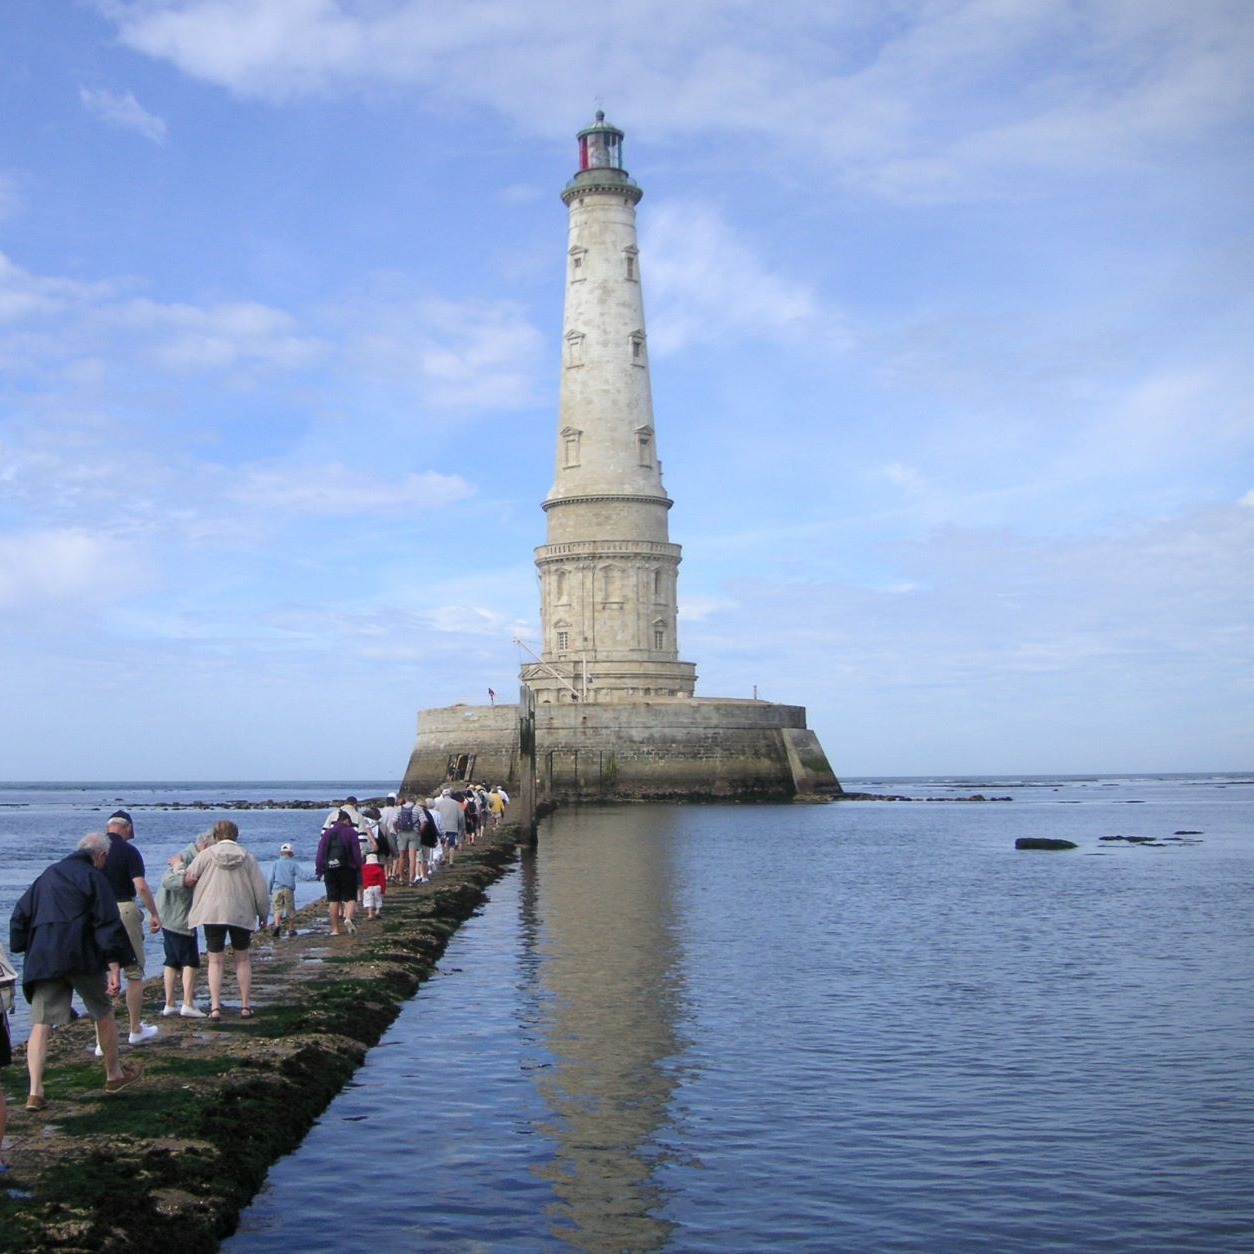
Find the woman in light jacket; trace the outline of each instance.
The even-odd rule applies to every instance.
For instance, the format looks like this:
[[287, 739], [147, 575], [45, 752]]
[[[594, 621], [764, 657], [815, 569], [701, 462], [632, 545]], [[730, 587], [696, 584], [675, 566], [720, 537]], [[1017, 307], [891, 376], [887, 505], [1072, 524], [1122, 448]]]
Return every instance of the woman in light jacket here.
[[226, 938], [229, 932], [241, 1002], [241, 1017], [250, 1018], [251, 960], [249, 948], [253, 931], [265, 927], [268, 916], [269, 898], [266, 878], [253, 855], [238, 844], [238, 829], [234, 821], [222, 820], [213, 825], [214, 844], [198, 854], [187, 868], [184, 885], [195, 890], [188, 920], [190, 927], [203, 926], [209, 965], [208, 978], [211, 1001], [210, 1019], [221, 1019], [221, 992]]

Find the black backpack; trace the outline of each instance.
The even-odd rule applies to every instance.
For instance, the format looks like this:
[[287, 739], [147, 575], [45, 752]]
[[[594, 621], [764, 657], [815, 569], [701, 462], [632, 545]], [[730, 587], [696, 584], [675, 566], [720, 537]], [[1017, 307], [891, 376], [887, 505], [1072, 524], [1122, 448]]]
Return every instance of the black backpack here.
[[430, 811], [423, 807], [423, 820], [420, 831], [420, 844], [425, 847], [434, 848], [439, 842], [438, 830]]
[[327, 846], [324, 866], [326, 870], [339, 870], [343, 866], [351, 865], [341, 833], [338, 829], [333, 829]]
[[414, 819], [414, 807], [408, 803], [401, 807], [398, 817], [396, 827], [398, 831], [413, 831], [415, 826]]

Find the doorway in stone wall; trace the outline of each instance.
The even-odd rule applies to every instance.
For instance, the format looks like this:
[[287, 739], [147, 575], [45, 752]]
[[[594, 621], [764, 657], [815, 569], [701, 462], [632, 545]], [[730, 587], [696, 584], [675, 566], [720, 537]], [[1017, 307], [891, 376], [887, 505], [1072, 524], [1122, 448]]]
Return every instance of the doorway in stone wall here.
[[449, 755], [447, 777], [451, 781], [469, 780], [473, 778], [473, 772], [476, 756], [475, 752]]

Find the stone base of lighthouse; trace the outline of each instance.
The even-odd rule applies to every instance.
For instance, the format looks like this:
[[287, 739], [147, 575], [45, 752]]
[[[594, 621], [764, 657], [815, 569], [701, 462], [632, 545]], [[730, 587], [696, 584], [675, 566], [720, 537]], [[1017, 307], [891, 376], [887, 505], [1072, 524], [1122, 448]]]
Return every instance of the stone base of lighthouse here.
[[[843, 791], [814, 732], [807, 728], [804, 708], [749, 700], [678, 697], [598, 704], [538, 705], [535, 712], [536, 768], [539, 798], [560, 801], [778, 801], [811, 794], [834, 796]], [[457, 706], [420, 711], [417, 740], [402, 783], [407, 794], [429, 795], [449, 780], [474, 779], [518, 789], [520, 768], [518, 708], [513, 706]]]

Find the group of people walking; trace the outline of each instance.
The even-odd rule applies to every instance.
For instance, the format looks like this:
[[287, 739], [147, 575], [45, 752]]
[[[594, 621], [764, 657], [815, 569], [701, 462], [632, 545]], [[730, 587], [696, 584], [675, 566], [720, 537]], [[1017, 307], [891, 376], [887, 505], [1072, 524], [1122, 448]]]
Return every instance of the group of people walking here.
[[[47, 1108], [44, 1080], [51, 1031], [73, 1019], [72, 999], [76, 994], [96, 1027], [96, 1055], [104, 1060], [106, 1093], [119, 1093], [141, 1077], [139, 1060], [120, 1061], [121, 1030], [113, 1007], [124, 983], [128, 1045], [142, 1045], [159, 1036], [159, 1028], [143, 1020], [145, 937], [140, 903], [147, 909], [150, 932], [163, 934], [164, 1016], [220, 1020], [226, 947], [230, 945], [240, 1000], [240, 1018], [252, 1018], [251, 944], [254, 933], [273, 924], [274, 935], [296, 935], [295, 883], [304, 875], [291, 844], [283, 844], [268, 879], [253, 854], [240, 844], [237, 824], [223, 819], [171, 857], [154, 896], [128, 811], [119, 809], [108, 818], [106, 832], [86, 835], [74, 851], [45, 870], [24, 893], [10, 916], [10, 948], [24, 956], [20, 984], [30, 1007], [31, 1029], [27, 1047], [28, 1111]], [[422, 802], [390, 795], [384, 807], [360, 810], [354, 796], [330, 811], [319, 838], [314, 873], [325, 885], [332, 936], [354, 931], [359, 901], [369, 918], [380, 918], [386, 886], [426, 883], [441, 861], [454, 862], [457, 848], [502, 819], [509, 798], [503, 789], [472, 786], [456, 793], [449, 787]], [[203, 928], [208, 965], [209, 1010], [202, 1010], [194, 1000], [200, 957], [196, 928]], [[12, 1061], [7, 1017], [0, 1012], [0, 1068]], [[5, 1098], [0, 1088], [0, 1146], [6, 1123]]]
[[327, 816], [316, 853], [315, 874], [325, 885], [331, 935], [356, 932], [356, 917], [359, 906], [368, 920], [381, 917], [387, 886], [414, 886], [428, 882], [440, 864], [454, 864], [459, 846], [474, 843], [478, 833], [501, 822], [510, 798], [503, 788], [469, 784], [464, 790], [442, 789], [438, 796], [420, 800], [389, 793], [384, 806], [359, 809], [357, 798], [350, 796]]

